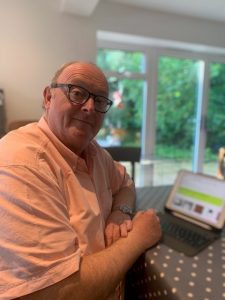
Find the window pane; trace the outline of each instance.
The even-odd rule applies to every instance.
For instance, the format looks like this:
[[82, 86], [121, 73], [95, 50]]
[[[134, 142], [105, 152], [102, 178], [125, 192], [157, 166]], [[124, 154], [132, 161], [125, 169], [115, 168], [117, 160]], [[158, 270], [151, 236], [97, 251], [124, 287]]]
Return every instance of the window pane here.
[[98, 49], [97, 61], [97, 65], [105, 71], [113, 71], [121, 73], [127, 72], [131, 72], [144, 73], [145, 71], [145, 57], [143, 53], [139, 52], [131, 52], [119, 50], [102, 49]]
[[218, 165], [217, 160], [218, 152], [220, 147], [225, 147], [225, 100], [225, 64], [217, 63], [212, 63], [210, 66], [210, 86], [208, 104], [207, 125], [207, 135], [205, 156], [204, 165], [204, 172], [215, 176], [217, 173], [217, 169]]
[[103, 127], [100, 131], [97, 138], [100, 143], [104, 146], [116, 145], [133, 146], [141, 146], [141, 140], [142, 112], [143, 93], [144, 87], [144, 81], [142, 80], [118, 79], [114, 77], [108, 78], [110, 90], [109, 98], [113, 100], [113, 104], [109, 111], [106, 113]]
[[192, 168], [193, 149], [195, 129], [197, 89], [198, 79], [198, 62], [190, 59], [181, 59], [169, 57], [160, 57], [158, 68], [158, 84], [157, 107], [157, 118], [155, 156], [156, 160], [154, 170], [154, 184], [172, 184], [179, 169], [183, 168], [191, 170]]

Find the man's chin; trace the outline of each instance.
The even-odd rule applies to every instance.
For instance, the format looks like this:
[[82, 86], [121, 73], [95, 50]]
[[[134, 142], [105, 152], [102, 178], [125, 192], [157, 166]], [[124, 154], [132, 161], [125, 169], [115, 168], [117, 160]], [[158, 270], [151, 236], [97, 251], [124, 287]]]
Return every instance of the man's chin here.
[[83, 128], [75, 127], [77, 128], [70, 128], [68, 133], [71, 137], [71, 141], [72, 139], [74, 140], [79, 139], [77, 140], [81, 139], [83, 140], [89, 141], [90, 139], [93, 135], [92, 130], [91, 132], [90, 128], [85, 128], [81, 127]]

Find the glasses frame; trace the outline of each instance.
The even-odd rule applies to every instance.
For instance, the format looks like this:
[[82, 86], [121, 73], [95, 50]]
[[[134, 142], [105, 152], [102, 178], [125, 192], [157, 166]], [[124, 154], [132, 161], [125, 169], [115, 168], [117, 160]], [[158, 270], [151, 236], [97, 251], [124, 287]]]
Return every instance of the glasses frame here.
[[[94, 103], [96, 102], [96, 98], [99, 97], [104, 98], [106, 101], [107, 105], [105, 111], [101, 111], [95, 108], [95, 111], [102, 113], [106, 113], [109, 110], [113, 103], [113, 101], [105, 97], [100, 95], [96, 95], [90, 92], [86, 89], [85, 88], [78, 85], [62, 83], [53, 83], [49, 86], [52, 88], [66, 88], [67, 90], [67, 97], [70, 102], [74, 104], [81, 105], [85, 104], [90, 98], [92, 96]], [[80, 88], [87, 92], [87, 99], [86, 99], [82, 102], [77, 102], [70, 99], [70, 89], [74, 87]]]

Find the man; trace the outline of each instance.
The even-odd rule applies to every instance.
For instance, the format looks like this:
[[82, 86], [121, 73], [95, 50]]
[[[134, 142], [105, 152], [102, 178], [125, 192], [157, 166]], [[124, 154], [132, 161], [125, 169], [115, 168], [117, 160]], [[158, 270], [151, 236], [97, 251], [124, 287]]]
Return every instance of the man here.
[[102, 71], [94, 64], [83, 62], [71, 62], [57, 71], [50, 86], [44, 89], [44, 103], [45, 113], [38, 123], [32, 123], [9, 133], [0, 140], [0, 255], [0, 299], [11, 299], [16, 298], [30, 300], [45, 300], [90, 299], [95, 300], [118, 299], [118, 286], [127, 271], [142, 252], [159, 240], [161, 232], [158, 218], [153, 210], [138, 213], [131, 221], [130, 213], [134, 207], [135, 197], [134, 186], [124, 167], [112, 160], [111, 156], [97, 144], [94, 138], [101, 127], [104, 117], [112, 102], [108, 98], [108, 83]]

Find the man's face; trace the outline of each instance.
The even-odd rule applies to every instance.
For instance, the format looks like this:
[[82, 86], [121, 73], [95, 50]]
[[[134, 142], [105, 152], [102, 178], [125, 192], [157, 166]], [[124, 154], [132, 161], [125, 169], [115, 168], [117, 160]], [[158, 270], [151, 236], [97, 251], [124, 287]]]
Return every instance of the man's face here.
[[[91, 96], [83, 105], [71, 103], [67, 97], [67, 93], [61, 88], [51, 88], [47, 87], [44, 92], [44, 103], [46, 111], [46, 118], [49, 126], [53, 133], [70, 149], [78, 155], [85, 149], [91, 140], [95, 137], [102, 125], [104, 118], [104, 114], [96, 111], [95, 112], [94, 101]], [[107, 82], [103, 74], [95, 65], [83, 63], [77, 63], [69, 66], [60, 74], [57, 80], [57, 83], [75, 84], [84, 88], [91, 93], [107, 97], [108, 93], [108, 87]]]

